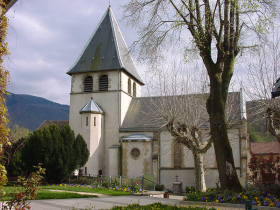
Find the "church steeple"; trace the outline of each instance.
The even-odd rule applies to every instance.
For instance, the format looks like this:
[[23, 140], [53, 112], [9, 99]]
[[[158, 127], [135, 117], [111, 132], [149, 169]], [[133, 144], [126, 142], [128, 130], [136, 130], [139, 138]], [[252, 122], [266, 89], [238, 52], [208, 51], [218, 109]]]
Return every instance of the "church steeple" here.
[[109, 6], [103, 17], [84, 48], [79, 57], [73, 66], [69, 70], [67, 74], [71, 75], [77, 73], [85, 73], [98, 71], [111, 70], [123, 70], [142, 85], [144, 84], [136, 69], [135, 65], [131, 56], [128, 49], [113, 13], [110, 6]]

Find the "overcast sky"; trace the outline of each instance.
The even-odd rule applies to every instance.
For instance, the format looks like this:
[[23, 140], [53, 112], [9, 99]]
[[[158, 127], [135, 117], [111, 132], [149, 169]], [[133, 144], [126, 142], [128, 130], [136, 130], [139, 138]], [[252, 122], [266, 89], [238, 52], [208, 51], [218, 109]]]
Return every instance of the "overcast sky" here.
[[[8, 87], [8, 91], [18, 94], [26, 94], [43, 97], [49, 100], [63, 104], [69, 104], [70, 99], [69, 94], [71, 77], [65, 73], [72, 66], [107, 9], [109, 5], [109, 0], [83, 0], [79, 1], [73, 0], [18, 0], [18, 2], [9, 10], [7, 14], [10, 26], [7, 40], [9, 45], [9, 50], [11, 54], [5, 61], [5, 65], [10, 72], [11, 82]], [[129, 0], [111, 0], [111, 6], [128, 46], [130, 46], [137, 37], [135, 30], [125, 26], [125, 23], [120, 21], [122, 16], [122, 10], [119, 5]], [[144, 67], [137, 65], [136, 58], [134, 60], [137, 66], [139, 73], [143, 75]]]

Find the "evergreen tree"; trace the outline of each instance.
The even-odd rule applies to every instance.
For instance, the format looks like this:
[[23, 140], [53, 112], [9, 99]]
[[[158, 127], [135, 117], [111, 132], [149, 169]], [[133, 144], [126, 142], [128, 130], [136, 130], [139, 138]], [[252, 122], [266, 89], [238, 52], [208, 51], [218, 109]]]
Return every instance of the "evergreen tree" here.
[[65, 125], [60, 131], [58, 125], [50, 125], [49, 127], [45, 127], [44, 130], [36, 130], [28, 139], [26, 144], [23, 148], [21, 152], [21, 156], [25, 166], [25, 168], [28, 172], [32, 172], [32, 167], [42, 163], [42, 167], [46, 168], [46, 177], [49, 182], [59, 183], [65, 179], [77, 168], [83, 166], [87, 162], [89, 154], [86, 143], [81, 135], [78, 135], [76, 139], [74, 133], [71, 129], [69, 125]]
[[64, 148], [67, 152], [65, 157], [68, 161], [67, 160], [67, 165], [65, 165], [65, 169], [66, 169], [68, 173], [72, 173], [77, 167], [77, 156], [75, 156], [75, 150], [76, 148], [74, 146], [76, 139], [75, 141], [75, 136], [73, 131], [71, 130], [70, 126], [64, 126], [61, 131], [61, 135], [64, 141]]
[[79, 158], [77, 162], [77, 165], [80, 167], [84, 166], [88, 160], [89, 154], [89, 152], [87, 148], [87, 145], [83, 138], [79, 133], [76, 138], [75, 151], [76, 149], [76, 157], [80, 157]]

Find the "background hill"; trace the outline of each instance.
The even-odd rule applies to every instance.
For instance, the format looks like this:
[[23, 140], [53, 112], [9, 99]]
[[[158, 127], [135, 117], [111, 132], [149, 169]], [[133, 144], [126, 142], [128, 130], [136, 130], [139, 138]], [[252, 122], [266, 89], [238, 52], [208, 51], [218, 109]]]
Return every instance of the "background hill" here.
[[45, 120], [52, 120], [56, 121], [65, 120], [69, 120], [69, 105], [62, 105], [58, 103], [53, 102], [43, 98], [29, 95], [21, 94], [16, 94], [10, 93], [10, 95], [6, 96], [6, 103], [8, 110], [9, 125], [10, 129], [14, 125], [18, 125], [25, 128], [29, 129], [29, 131], [33, 131], [39, 127]]

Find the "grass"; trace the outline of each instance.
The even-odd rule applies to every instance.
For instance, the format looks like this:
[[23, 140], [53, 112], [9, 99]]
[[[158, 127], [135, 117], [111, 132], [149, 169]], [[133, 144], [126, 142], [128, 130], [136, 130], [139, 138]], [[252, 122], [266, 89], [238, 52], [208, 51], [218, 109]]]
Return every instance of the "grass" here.
[[42, 189], [46, 189], [61, 190], [71, 191], [78, 192], [82, 192], [95, 193], [108, 195], [113, 196], [131, 195], [132, 194], [131, 192], [127, 192], [115, 190], [110, 189], [106, 188], [105, 189], [101, 188], [94, 188], [87, 186], [85, 187], [81, 185], [82, 186], [61, 186], [54, 185], [50, 186], [41, 186]]
[[[133, 193], [129, 192], [120, 191], [104, 188], [106, 189], [100, 188], [95, 188], [82, 186], [61, 186], [54, 185], [50, 186], [40, 186], [41, 190], [38, 190], [38, 193], [35, 198], [36, 200], [45, 199], [58, 199], [79, 198], [83, 198], [98, 197], [95, 195], [83, 195], [76, 193], [79, 192], [83, 192], [92, 193], [103, 194], [113, 196], [130, 195]], [[8, 194], [14, 191], [14, 187], [5, 187], [5, 191], [6, 193], [1, 199], [6, 201], [11, 199], [11, 196]], [[62, 191], [49, 191], [51, 190], [64, 190]], [[20, 191], [21, 187], [16, 188]], [[65, 191], [72, 191], [70, 192], [63, 192]]]
[[[95, 195], [83, 195], [75, 193], [65, 192], [54, 191], [50, 191], [46, 189], [40, 189], [42, 190], [38, 190], [38, 194], [36, 195], [35, 200], [48, 199], [61, 199], [78, 198], [85, 198], [98, 197]], [[8, 194], [14, 191], [14, 188], [12, 187], [5, 187], [5, 190], [6, 194], [0, 199], [8, 202], [12, 197]], [[18, 188], [19, 190], [22, 188]]]

